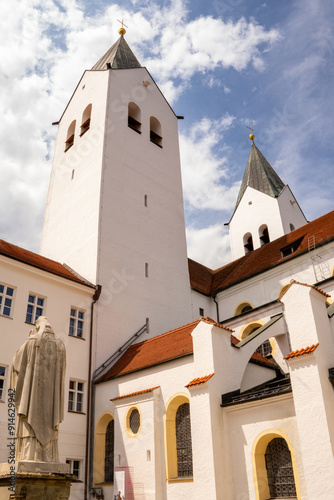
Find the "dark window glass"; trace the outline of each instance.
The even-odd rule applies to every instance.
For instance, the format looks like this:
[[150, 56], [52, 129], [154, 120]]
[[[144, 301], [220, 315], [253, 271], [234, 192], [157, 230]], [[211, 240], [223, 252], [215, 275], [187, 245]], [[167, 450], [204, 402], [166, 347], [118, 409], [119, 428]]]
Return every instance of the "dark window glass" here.
[[286, 498], [296, 498], [296, 490], [294, 478], [290, 451], [286, 442], [283, 438], [275, 438], [268, 444], [265, 455], [266, 470], [267, 468], [268, 483], [271, 499]]
[[176, 436], [177, 458], [178, 477], [190, 477], [193, 475], [192, 452], [191, 430], [190, 419], [190, 408], [189, 403], [185, 403], [180, 405], [176, 413]]
[[105, 441], [105, 482], [113, 483], [114, 479], [114, 420], [109, 422], [106, 430]]
[[140, 414], [138, 410], [137, 409], [133, 409], [131, 412], [129, 419], [129, 426], [133, 434], [137, 434], [139, 430], [140, 424]]

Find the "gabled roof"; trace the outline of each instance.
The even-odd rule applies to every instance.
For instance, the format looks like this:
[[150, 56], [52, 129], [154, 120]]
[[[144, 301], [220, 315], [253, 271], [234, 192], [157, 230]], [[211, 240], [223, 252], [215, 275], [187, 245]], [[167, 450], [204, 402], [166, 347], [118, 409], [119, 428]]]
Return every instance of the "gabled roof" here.
[[92, 68], [92, 70], [107, 70], [107, 64], [109, 64], [112, 69], [121, 69], [140, 68], [141, 66], [140, 64], [122, 35], [120, 37]]
[[81, 284], [95, 288], [95, 286], [77, 275], [65, 266], [57, 262], [30, 251], [9, 243], [3, 240], [0, 240], [0, 254], [12, 259], [19, 261], [26, 264], [43, 270]]
[[253, 188], [263, 193], [276, 198], [281, 192], [285, 186], [285, 185], [278, 175], [257, 147], [254, 142], [253, 142], [246, 167], [244, 175], [239, 192], [235, 209], [238, 206], [245, 191], [248, 186]]
[[[217, 323], [209, 318], [205, 317], [165, 333], [136, 344], [131, 345], [119, 360], [102, 376], [95, 382], [98, 383], [148, 368], [189, 355], [193, 355], [193, 343], [191, 334], [197, 325], [201, 322], [207, 323], [225, 330], [229, 334], [232, 330]], [[271, 367], [273, 363], [255, 352], [250, 361]]]
[[[334, 211], [333, 211], [273, 241], [266, 244], [259, 248], [248, 253], [244, 256], [216, 270], [212, 270], [190, 259], [189, 260], [189, 271], [191, 287], [201, 293], [207, 295], [214, 294], [260, 273], [270, 269], [275, 266], [282, 264], [302, 254], [308, 252], [310, 238], [315, 238], [315, 248], [334, 240]], [[289, 256], [282, 257], [281, 250], [290, 246], [292, 247], [293, 251]]]

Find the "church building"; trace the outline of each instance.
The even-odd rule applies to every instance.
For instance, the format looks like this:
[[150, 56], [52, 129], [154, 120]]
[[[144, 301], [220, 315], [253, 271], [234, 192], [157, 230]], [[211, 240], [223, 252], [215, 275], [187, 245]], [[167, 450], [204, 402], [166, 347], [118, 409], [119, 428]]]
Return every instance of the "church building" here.
[[178, 133], [178, 118], [146, 68], [141, 65], [127, 43], [123, 27], [118, 40], [92, 68], [85, 71], [57, 124], [58, 129], [39, 256], [0, 239], [0, 326], [4, 338], [0, 358], [0, 462], [7, 462], [7, 394], [12, 359], [40, 315], [46, 316], [65, 344], [67, 358], [65, 416], [59, 430], [59, 461], [68, 462], [77, 480], [72, 485], [70, 499], [179, 500], [183, 499], [252, 500], [284, 499], [329, 500], [334, 489], [334, 321], [334, 211], [309, 223], [292, 192], [256, 146], [254, 134], [250, 134], [250, 151], [236, 204], [228, 224], [233, 262], [213, 270], [187, 257]]

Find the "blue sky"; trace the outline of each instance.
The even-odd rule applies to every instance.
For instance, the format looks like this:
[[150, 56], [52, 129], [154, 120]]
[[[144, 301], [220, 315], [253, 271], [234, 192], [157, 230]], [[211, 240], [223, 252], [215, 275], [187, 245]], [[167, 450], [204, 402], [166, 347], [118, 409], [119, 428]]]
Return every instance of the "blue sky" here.
[[126, 39], [139, 61], [148, 68], [177, 114], [186, 117], [179, 124], [182, 169], [189, 256], [213, 268], [221, 266], [230, 260], [228, 234], [224, 225], [231, 217], [251, 145], [246, 126], [249, 122], [255, 130], [256, 144], [294, 193], [309, 221], [332, 209], [333, 135], [334, 98], [333, 86], [334, 66], [334, 4], [329, 0], [287, 0], [260, 2], [254, 0], [158, 1], [124, 0], [118, 3], [104, 0], [89, 1], [67, 0], [7, 0], [3, 8], [0, 42], [0, 112], [1, 161], [0, 238], [38, 252], [56, 129], [50, 125], [59, 118], [83, 71], [90, 68], [118, 37], [119, 19], [123, 19], [128, 26]]

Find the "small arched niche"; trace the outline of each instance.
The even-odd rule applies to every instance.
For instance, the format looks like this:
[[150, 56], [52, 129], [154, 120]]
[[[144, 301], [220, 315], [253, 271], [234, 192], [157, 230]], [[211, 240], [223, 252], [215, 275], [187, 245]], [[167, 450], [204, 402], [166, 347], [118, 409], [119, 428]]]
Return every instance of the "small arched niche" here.
[[264, 224], [260, 226], [259, 231], [259, 237], [261, 246], [262, 246], [270, 242], [270, 240], [268, 228], [266, 224]]
[[290, 231], [294, 231], [295, 230], [295, 226], [291, 223], [290, 224]]
[[158, 146], [162, 148], [162, 130], [161, 125], [158, 119], [154, 117], [150, 116], [150, 141]]
[[76, 124], [76, 120], [73, 120], [69, 127], [68, 128], [65, 144], [65, 152], [73, 146], [74, 142], [75, 130]]
[[254, 248], [252, 234], [249, 232], [244, 235], [243, 240], [244, 247], [245, 253], [246, 254], [254, 250]]
[[129, 128], [130, 128], [140, 134], [141, 134], [141, 111], [138, 105], [137, 106], [134, 102], [130, 102], [128, 105], [128, 124]]
[[80, 136], [82, 136], [90, 127], [91, 118], [92, 104], [89, 104], [85, 109], [82, 116], [82, 121], [80, 131]]

